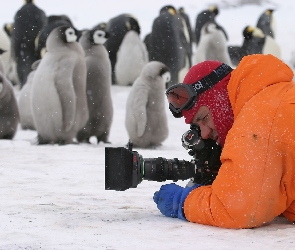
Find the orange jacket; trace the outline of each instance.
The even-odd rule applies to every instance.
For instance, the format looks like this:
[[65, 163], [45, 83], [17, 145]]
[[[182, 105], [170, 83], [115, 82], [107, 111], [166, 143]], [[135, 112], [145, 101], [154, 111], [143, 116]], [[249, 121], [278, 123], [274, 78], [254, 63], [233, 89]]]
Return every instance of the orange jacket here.
[[184, 207], [184, 212], [187, 219], [192, 222], [228, 228], [249, 228], [256, 227], [271, 221], [277, 216], [283, 213], [290, 221], [295, 221], [295, 84], [292, 80], [293, 72], [287, 65], [272, 55], [251, 55], [243, 58], [237, 68], [232, 72], [228, 87], [228, 91], [234, 115], [234, 124], [227, 135], [221, 158], [222, 164], [217, 177], [212, 185], [200, 187], [192, 191], [185, 200]]

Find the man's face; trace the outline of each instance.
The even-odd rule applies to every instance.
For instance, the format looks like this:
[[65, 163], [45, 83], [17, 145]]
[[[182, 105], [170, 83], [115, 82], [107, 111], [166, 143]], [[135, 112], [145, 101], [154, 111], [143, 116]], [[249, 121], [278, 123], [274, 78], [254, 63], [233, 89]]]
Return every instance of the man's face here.
[[199, 126], [201, 131], [201, 137], [204, 139], [208, 139], [210, 138], [214, 140], [219, 144], [220, 142], [216, 128], [214, 123], [213, 118], [209, 109], [207, 106], [201, 106], [196, 113], [192, 121], [192, 124], [195, 124]]

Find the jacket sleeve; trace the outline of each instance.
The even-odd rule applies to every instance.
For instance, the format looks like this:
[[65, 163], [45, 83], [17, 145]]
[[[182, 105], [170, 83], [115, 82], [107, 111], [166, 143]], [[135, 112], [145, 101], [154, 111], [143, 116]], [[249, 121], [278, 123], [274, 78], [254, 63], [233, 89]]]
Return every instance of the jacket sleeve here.
[[273, 145], [269, 147], [269, 140], [262, 135], [247, 133], [240, 137], [232, 136], [238, 132], [233, 133], [229, 133], [227, 137], [227, 141], [221, 156], [222, 164], [217, 177], [211, 186], [206, 186], [200, 187], [192, 191], [185, 200], [184, 207], [185, 218], [190, 221], [202, 224], [211, 225], [227, 228], [250, 228], [259, 226], [270, 221], [280, 214], [286, 209], [287, 201], [285, 189], [284, 185], [281, 181], [282, 177], [282, 170], [283, 154], [279, 154], [278, 148], [282, 147], [281, 143], [277, 142], [278, 145]]

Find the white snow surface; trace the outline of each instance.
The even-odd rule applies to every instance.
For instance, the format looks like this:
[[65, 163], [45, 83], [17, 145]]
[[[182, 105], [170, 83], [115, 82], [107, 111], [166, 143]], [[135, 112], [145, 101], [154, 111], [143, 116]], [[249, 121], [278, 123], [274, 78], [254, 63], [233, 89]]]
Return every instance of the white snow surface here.
[[[14, 140], [0, 140], [0, 250], [72, 249], [185, 249], [295, 249], [295, 226], [291, 224], [283, 217], [279, 217], [259, 228], [232, 230], [186, 222], [182, 220], [165, 217], [158, 210], [152, 198], [155, 191], [159, 190], [160, 186], [167, 183], [144, 181], [134, 188], [123, 191], [105, 190], [105, 147], [124, 147], [129, 140], [125, 126], [125, 106], [130, 87], [112, 86], [112, 95], [114, 107], [114, 118], [110, 134], [111, 144], [97, 144], [93, 138], [90, 144], [68, 145], [64, 146], [52, 145], [35, 146], [36, 131], [24, 131], [19, 127]], [[142, 37], [150, 31], [152, 22], [163, 5], [171, 4], [177, 7], [183, 6], [190, 15], [192, 27], [194, 25], [196, 14], [214, 1], [199, 0], [194, 2], [187, 0], [180, 1], [172, 0], [168, 2], [163, 0], [141, 2], [135, 1], [99, 1], [91, 0], [77, 1], [63, 0], [39, 1], [34, 2], [48, 14], [68, 14], [78, 28], [90, 28], [102, 21], [106, 21], [120, 13], [130, 13], [137, 17], [142, 27]], [[221, 8], [218, 21], [229, 34], [229, 44], [242, 44], [241, 31], [248, 24], [255, 25], [258, 17], [266, 8], [276, 6], [276, 12], [278, 40], [282, 50], [282, 59], [288, 64], [295, 46], [294, 12], [295, 4], [293, 0], [268, 1], [262, 5], [247, 5], [240, 7]], [[190, 127], [181, 119], [173, 118], [166, 105], [169, 122], [169, 137], [160, 147], [153, 149], [135, 149], [145, 158], [164, 157], [168, 159], [176, 158], [188, 160], [192, 159], [181, 145], [180, 137]], [[1, 7], [0, 23], [13, 22], [14, 14], [23, 1], [11, 0]], [[187, 181], [180, 181], [176, 183], [184, 187]], [[226, 1], [233, 3], [238, 1]]]

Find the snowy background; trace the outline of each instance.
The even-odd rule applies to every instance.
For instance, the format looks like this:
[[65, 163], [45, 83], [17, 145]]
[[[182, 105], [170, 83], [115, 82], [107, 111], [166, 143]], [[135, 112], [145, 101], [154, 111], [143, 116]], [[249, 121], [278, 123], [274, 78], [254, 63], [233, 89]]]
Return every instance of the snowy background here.
[[[152, 199], [154, 192], [158, 190], [163, 183], [144, 181], [135, 189], [129, 189], [123, 192], [104, 190], [104, 160], [105, 146], [122, 147], [128, 142], [128, 136], [125, 127], [125, 104], [131, 87], [112, 86], [112, 95], [114, 106], [114, 118], [110, 136], [111, 145], [97, 144], [93, 139], [91, 145], [84, 144], [63, 146], [51, 145], [37, 146], [32, 143], [36, 136], [36, 131], [25, 131], [19, 128], [13, 140], [0, 140], [0, 250], [40, 249], [201, 249], [295, 249], [295, 227], [281, 217], [259, 228], [253, 229], [231, 230], [190, 223], [177, 219], [168, 218], [161, 215]], [[129, 13], [137, 17], [142, 29], [142, 38], [150, 31], [153, 19], [157, 16], [161, 7], [171, 4], [177, 8], [183, 6], [190, 17], [192, 26], [194, 27], [196, 15], [210, 4], [217, 2], [204, 0], [192, 1], [188, 0], [176, 1], [151, 0], [142, 2], [110, 0], [106, 1], [88, 0], [81, 1], [59, 0], [35, 0], [36, 5], [43, 9], [47, 15], [56, 14], [68, 14], [78, 29], [89, 28], [122, 13]], [[293, 0], [264, 1], [263, 5], [246, 5], [234, 7], [239, 1], [220, 1], [220, 13], [217, 18], [218, 23], [222, 25], [229, 34], [229, 45], [242, 45], [242, 31], [246, 25], [255, 25], [260, 14], [269, 7], [277, 9], [274, 14], [277, 21], [277, 39], [282, 51], [282, 60], [289, 64], [292, 53], [295, 49], [295, 4]], [[166, 106], [169, 120], [169, 136], [162, 146], [155, 149], [135, 149], [145, 158], [164, 157], [170, 159], [175, 157], [187, 160], [191, 159], [180, 143], [181, 135], [190, 127], [181, 119], [174, 119]], [[13, 16], [24, 1], [18, 0], [10, 0], [0, 10], [0, 24], [13, 22]], [[184, 186], [186, 181], [177, 183]]]

